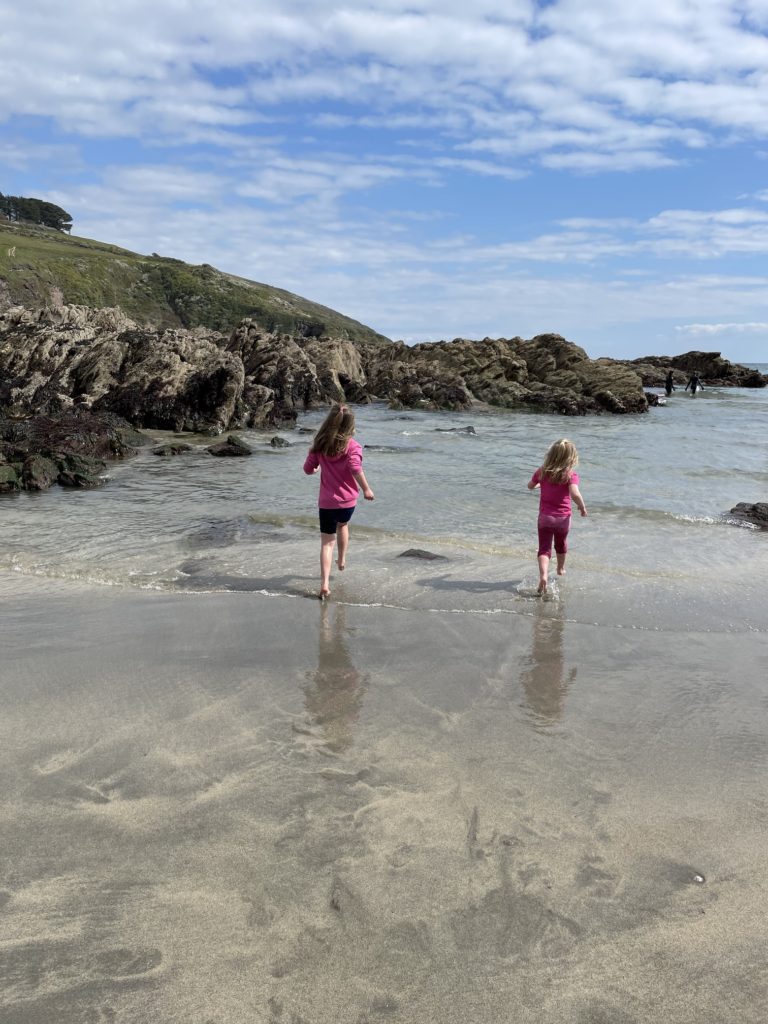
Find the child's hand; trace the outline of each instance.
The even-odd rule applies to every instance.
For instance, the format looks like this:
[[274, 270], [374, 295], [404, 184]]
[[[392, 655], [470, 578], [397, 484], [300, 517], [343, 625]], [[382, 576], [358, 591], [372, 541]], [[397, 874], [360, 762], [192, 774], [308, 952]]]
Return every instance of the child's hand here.
[[374, 492], [369, 488], [363, 491], [363, 493], [365, 500], [372, 501], [374, 500]]
[[586, 507], [583, 507], [580, 511], [581, 517], [587, 517], [587, 511]]

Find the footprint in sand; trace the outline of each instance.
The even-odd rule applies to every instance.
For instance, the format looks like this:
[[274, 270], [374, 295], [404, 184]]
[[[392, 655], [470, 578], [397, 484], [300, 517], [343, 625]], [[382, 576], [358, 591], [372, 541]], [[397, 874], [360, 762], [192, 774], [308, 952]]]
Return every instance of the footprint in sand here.
[[85, 750], [65, 749], [54, 754], [46, 760], [33, 766], [34, 770], [41, 775], [46, 775], [55, 773], [60, 771], [75, 764], [86, 751]]
[[155, 972], [162, 962], [162, 953], [155, 948], [134, 950], [123, 948], [114, 948], [102, 952], [96, 956], [96, 965], [98, 972], [115, 981], [133, 978]]

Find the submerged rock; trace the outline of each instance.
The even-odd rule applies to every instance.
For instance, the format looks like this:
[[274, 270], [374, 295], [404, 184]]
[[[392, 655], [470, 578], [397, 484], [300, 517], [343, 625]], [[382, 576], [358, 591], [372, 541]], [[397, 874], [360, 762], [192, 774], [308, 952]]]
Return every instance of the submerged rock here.
[[423, 549], [411, 548], [401, 553], [398, 557], [403, 558], [412, 558], [431, 561], [434, 560], [449, 560], [445, 555], [437, 554]]
[[440, 432], [461, 433], [474, 435], [476, 434], [476, 430], [474, 426], [471, 425], [463, 427], [441, 428], [435, 428], [435, 432]]
[[193, 450], [193, 446], [186, 443], [168, 443], [152, 449], [152, 454], [163, 457], [170, 457], [185, 453]]
[[291, 442], [279, 436], [275, 436], [271, 438], [270, 443], [271, 447], [276, 448], [283, 448], [292, 447]]

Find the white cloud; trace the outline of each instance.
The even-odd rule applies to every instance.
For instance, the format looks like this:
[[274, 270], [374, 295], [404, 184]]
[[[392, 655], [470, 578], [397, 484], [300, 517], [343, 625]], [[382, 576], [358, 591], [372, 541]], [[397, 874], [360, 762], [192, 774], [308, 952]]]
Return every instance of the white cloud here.
[[[0, 39], [0, 108], [7, 114], [51, 116], [67, 130], [92, 135], [128, 135], [170, 143], [199, 138], [195, 130], [218, 128], [219, 142], [266, 117], [296, 116], [286, 106], [301, 100], [313, 106], [316, 117], [414, 129], [438, 117], [455, 142], [491, 153], [522, 152], [553, 167], [588, 170], [663, 167], [680, 158], [678, 149], [704, 146], [713, 134], [739, 131], [745, 137], [763, 137], [768, 131], [768, 48], [761, 5], [721, 0], [655, 0], [641, 5], [618, 5], [612, 0], [559, 0], [542, 8], [528, 0], [507, 4], [371, 0], [365, 7], [341, 6], [328, 0], [231, 0], [223, 6], [211, 0], [126, 0], [106, 13], [96, 0], [80, 0], [68, 7], [44, 0], [6, 7]], [[516, 129], [521, 117], [529, 129], [522, 138]], [[34, 62], [28, 59], [34, 38]]]
[[740, 323], [693, 323], [674, 327], [677, 332], [697, 336], [705, 335], [712, 336], [723, 334], [757, 334], [768, 335], [768, 322]]

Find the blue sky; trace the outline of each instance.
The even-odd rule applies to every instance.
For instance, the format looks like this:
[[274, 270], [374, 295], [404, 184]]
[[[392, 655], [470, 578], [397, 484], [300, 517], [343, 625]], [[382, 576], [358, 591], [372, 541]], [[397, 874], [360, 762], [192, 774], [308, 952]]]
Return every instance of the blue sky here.
[[351, 315], [393, 338], [412, 341], [559, 332], [595, 355], [627, 357], [705, 348], [742, 361], [768, 361], [768, 0], [653, 0], [626, 6], [611, 0], [420, 0], [377, 0], [348, 4], [306, 0], [123, 0], [106, 14], [100, 0], [38, 0], [22, 5], [0, 0], [0, 192], [46, 197], [72, 213], [77, 234], [200, 263], [289, 289]]

